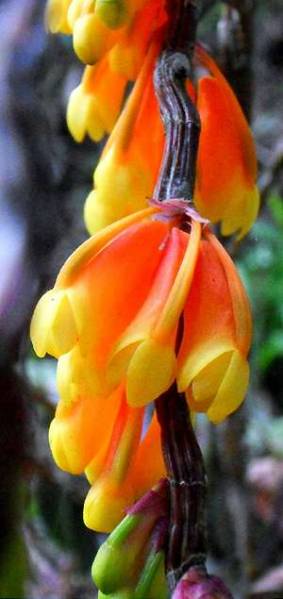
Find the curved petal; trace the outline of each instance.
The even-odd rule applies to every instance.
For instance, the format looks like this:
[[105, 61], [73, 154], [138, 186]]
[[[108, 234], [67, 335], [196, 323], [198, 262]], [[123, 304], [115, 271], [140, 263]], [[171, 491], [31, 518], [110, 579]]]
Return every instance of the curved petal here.
[[247, 362], [243, 357], [240, 352], [234, 351], [225, 375], [216, 395], [207, 412], [208, 418], [215, 424], [219, 423], [236, 410], [242, 402], [245, 396], [247, 390], [249, 378], [249, 367]]
[[72, 1], [73, 0], [48, 0], [46, 8], [45, 19], [46, 24], [51, 33], [59, 33], [67, 34], [71, 33], [71, 29], [68, 23], [67, 16], [69, 7]]
[[209, 242], [214, 249], [216, 251], [225, 273], [231, 299], [235, 324], [235, 336], [238, 349], [246, 356], [250, 348], [252, 331], [252, 321], [250, 304], [246, 292], [232, 260], [221, 244], [213, 234], [208, 229], [206, 235]]
[[198, 54], [203, 65], [209, 69], [213, 77], [204, 77], [199, 81], [197, 105], [201, 119], [201, 132], [198, 155], [195, 200], [198, 209], [202, 215], [214, 222], [222, 221], [222, 234], [238, 233], [238, 237], [242, 237], [248, 230], [257, 216], [259, 199], [255, 184], [257, 171], [255, 149], [253, 139], [247, 122], [236, 98], [231, 88], [213, 61], [203, 50], [199, 50]]
[[154, 413], [148, 429], [137, 450], [135, 459], [133, 463], [129, 474], [129, 478], [132, 482], [135, 493], [135, 498], [138, 499], [155, 485], [160, 479], [166, 475], [166, 471], [163, 456], [161, 444], [161, 433], [159, 424], [155, 413]]
[[234, 315], [229, 286], [223, 266], [213, 245], [208, 240], [202, 240], [193, 281], [184, 310], [184, 333], [178, 357], [178, 373], [177, 378], [180, 391], [184, 391], [190, 384], [194, 376], [212, 360], [216, 359], [221, 354], [234, 348], [236, 343]]
[[[85, 212], [86, 225], [91, 233], [97, 231], [99, 227], [107, 225], [115, 220], [144, 207], [148, 198], [152, 195], [155, 181], [160, 166], [164, 141], [164, 134], [152, 82], [152, 75], [154, 63], [159, 46], [153, 43], [149, 50], [138, 78], [125, 106], [109, 138], [94, 174], [94, 190], [89, 195], [86, 201]], [[147, 131], [151, 131], [150, 143], [149, 143]]]
[[[56, 409], [55, 417], [51, 423], [49, 431], [49, 441], [54, 460], [59, 467], [64, 470], [73, 474], [78, 474], [82, 473], [93, 458], [99, 451], [102, 445], [109, 441], [112, 429], [118, 413], [122, 390], [120, 389], [116, 390], [109, 397], [99, 396], [93, 396], [77, 388], [76, 393], [72, 400], [67, 402], [61, 398]], [[107, 422], [107, 426], [102, 426], [102, 422]]]
[[84, 508], [84, 520], [87, 527], [103, 532], [109, 532], [121, 519], [125, 514], [125, 510], [134, 500], [134, 490], [129, 477], [129, 472], [136, 453], [141, 433], [142, 422], [144, 414], [143, 410], [130, 408], [122, 398], [118, 415], [115, 422], [107, 449], [103, 457], [103, 461], [100, 469], [95, 461], [93, 472], [91, 463], [88, 467], [88, 477], [94, 477], [92, 486], [86, 498]]
[[[137, 344], [149, 338], [154, 328], [173, 285], [185, 252], [188, 238], [186, 234], [181, 232], [177, 229], [173, 228], [170, 233], [168, 239], [164, 241], [164, 247], [162, 251], [163, 256], [155, 276], [150, 290], [144, 303], [134, 319], [119, 339], [117, 345], [115, 346], [107, 368], [107, 376], [114, 381], [119, 379], [126, 370], [130, 359], [137, 347]], [[117, 374], [115, 378], [115, 371]]]
[[[67, 123], [70, 131], [76, 141], [81, 142], [87, 134], [96, 142], [101, 140], [104, 135], [111, 132], [120, 110], [126, 84], [125, 77], [112, 71], [109, 65], [108, 57], [106, 56], [95, 66], [87, 66], [84, 73], [81, 84], [72, 92], [69, 100], [67, 112]], [[109, 92], [110, 88], [112, 92], [110, 96]]]
[[74, 345], [78, 337], [78, 331], [75, 316], [67, 293], [63, 291], [50, 290], [43, 295], [36, 306], [31, 322], [30, 335], [34, 350], [39, 357], [44, 357], [47, 352], [55, 358], [69, 351]]

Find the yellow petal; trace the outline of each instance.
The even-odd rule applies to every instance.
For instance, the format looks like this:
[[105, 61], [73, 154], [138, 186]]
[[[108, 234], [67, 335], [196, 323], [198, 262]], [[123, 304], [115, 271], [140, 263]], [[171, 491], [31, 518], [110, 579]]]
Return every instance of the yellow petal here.
[[51, 33], [62, 33], [67, 34], [71, 33], [71, 30], [67, 20], [67, 16], [69, 5], [71, 4], [71, 0], [49, 0], [46, 7], [45, 19], [47, 27]]
[[217, 343], [213, 340], [204, 344], [199, 345], [201, 346], [195, 348], [193, 352], [189, 353], [187, 358], [180, 369], [177, 376], [178, 386], [179, 392], [184, 392], [191, 385], [193, 380], [197, 377], [199, 373], [211, 363], [218, 359], [223, 355], [234, 350], [234, 347], [230, 341], [220, 339]]
[[50, 290], [42, 296], [37, 305], [32, 319], [30, 332], [31, 338], [35, 352], [39, 357], [43, 357], [47, 353], [55, 357], [57, 357], [71, 350], [78, 338], [78, 333], [74, 315], [67, 293], [64, 291]]
[[166, 340], [172, 333], [177, 324], [183, 310], [189, 291], [192, 281], [198, 254], [201, 235], [201, 224], [192, 220], [191, 233], [189, 237], [188, 245], [182, 262], [175, 280], [159, 319], [155, 327], [153, 335], [155, 339]]
[[205, 402], [210, 398], [214, 398], [218, 391], [218, 389], [224, 377], [231, 360], [231, 356], [233, 352], [225, 352], [211, 362], [203, 369], [200, 372], [194, 379], [192, 385], [192, 392], [195, 402]]
[[220, 422], [237, 409], [244, 399], [247, 390], [249, 379], [249, 366], [247, 362], [238, 351], [234, 351], [232, 356], [224, 378], [219, 388], [215, 398], [207, 412], [207, 416], [212, 422], [216, 424]]
[[131, 485], [124, 483], [122, 487], [110, 478], [106, 476], [98, 480], [90, 490], [85, 501], [83, 515], [85, 526], [98, 532], [111, 532], [116, 525], [120, 522], [125, 515], [125, 510], [134, 502], [135, 498], [133, 489]]
[[170, 387], [175, 377], [176, 361], [176, 357], [173, 347], [167, 345], [163, 345], [152, 339], [149, 339], [140, 344], [136, 350], [130, 363], [127, 373], [127, 399], [129, 404], [136, 407], [145, 405], [157, 398]]

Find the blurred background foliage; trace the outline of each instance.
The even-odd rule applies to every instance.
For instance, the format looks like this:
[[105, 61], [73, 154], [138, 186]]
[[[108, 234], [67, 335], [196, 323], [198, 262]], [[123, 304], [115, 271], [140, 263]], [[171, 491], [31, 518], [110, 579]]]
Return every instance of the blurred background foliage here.
[[[1, 268], [0, 291], [0, 382], [1, 404], [0, 433], [0, 597], [34, 599], [83, 599], [97, 596], [90, 578], [90, 565], [101, 539], [82, 525], [82, 502], [88, 485], [83, 478], [69, 476], [54, 467], [48, 448], [47, 431], [56, 405], [55, 364], [53, 360], [38, 361], [29, 346], [28, 329], [33, 307], [43, 291], [52, 285], [59, 267], [68, 255], [86, 236], [82, 216], [83, 203], [91, 184], [92, 172], [101, 149], [88, 141], [79, 146], [72, 141], [65, 125], [65, 112], [68, 95], [78, 82], [82, 68], [72, 53], [70, 40], [63, 36], [49, 37], [42, 26], [45, 0], [0, 0], [0, 148], [1, 152], [0, 175], [0, 254]], [[208, 511], [209, 567], [223, 577], [238, 599], [283, 598], [283, 177], [283, 136], [282, 115], [283, 93], [283, 25], [281, 0], [202, 0], [199, 34], [217, 58], [234, 88], [251, 123], [257, 144], [262, 205], [260, 217], [249, 236], [240, 244], [225, 242], [237, 263], [251, 298], [255, 323], [252, 356], [252, 379], [248, 399], [243, 408], [226, 423], [215, 429], [201, 417], [197, 425], [199, 437], [205, 456], [209, 482]]]

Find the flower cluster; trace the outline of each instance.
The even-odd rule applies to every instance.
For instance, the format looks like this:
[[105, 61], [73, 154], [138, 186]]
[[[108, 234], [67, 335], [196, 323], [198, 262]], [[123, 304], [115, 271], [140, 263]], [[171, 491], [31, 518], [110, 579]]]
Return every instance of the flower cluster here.
[[[85, 521], [89, 526], [101, 530], [99, 500], [108, 529], [120, 518], [124, 507], [146, 490], [143, 478], [138, 472], [147, 451], [151, 457], [146, 482], [152, 485], [160, 478], [163, 468], [156, 422], [140, 442], [144, 407], [164, 393], [176, 379], [180, 393], [185, 391], [190, 408], [197, 412], [205, 412], [214, 423], [219, 422], [236, 409], [243, 400], [248, 381], [247, 354], [250, 346], [251, 322], [248, 300], [232, 261], [207, 226], [193, 219], [189, 233], [177, 227], [181, 216], [156, 207], [147, 209], [119, 221], [93, 236], [75, 251], [60, 271], [54, 288], [42, 297], [35, 311], [31, 328], [31, 335], [36, 353], [42, 357], [47, 353], [59, 359], [57, 383], [61, 399], [50, 432], [50, 443], [56, 461], [63, 468], [75, 473], [85, 469], [93, 486], [85, 504]], [[117, 511], [108, 509], [107, 501], [113, 502], [116, 486], [123, 500]]]
[[[248, 299], [233, 262], [213, 233], [208, 221], [220, 224], [223, 235], [235, 234], [240, 238], [249, 230], [258, 212], [255, 150], [249, 127], [233, 92], [214, 62], [200, 46], [195, 49], [196, 83], [186, 82], [187, 90], [200, 115], [201, 133], [196, 165], [195, 205], [199, 214], [183, 199], [152, 199], [164, 150], [165, 137], [153, 84], [153, 72], [170, 26], [170, 12], [166, 0], [48, 0], [47, 21], [51, 31], [72, 34], [75, 52], [86, 65], [80, 85], [72, 92], [67, 109], [67, 122], [73, 137], [80, 143], [87, 135], [96, 141], [109, 136], [94, 174], [94, 186], [85, 203], [85, 219], [91, 237], [71, 255], [61, 269], [53, 288], [45, 293], [38, 303], [31, 323], [31, 338], [36, 354], [42, 358], [47, 353], [58, 360], [57, 375], [59, 401], [49, 433], [51, 451], [58, 466], [73, 474], [85, 473], [90, 485], [84, 506], [84, 522], [91, 529], [109, 533], [118, 525], [101, 549], [94, 563], [93, 576], [100, 590], [99, 597], [142, 599], [168, 598], [164, 574], [164, 517], [168, 518], [164, 481], [150, 491], [165, 475], [159, 424], [152, 404], [174, 386], [185, 396], [190, 412], [204, 412], [213, 423], [219, 423], [238, 408], [245, 396], [249, 375], [247, 358], [251, 341], [251, 317]], [[218, 593], [217, 580], [193, 572], [176, 591], [176, 597], [200, 597], [207, 592]], [[128, 81], [134, 83], [121, 111]], [[132, 512], [128, 507], [138, 501]], [[138, 500], [146, 493], [147, 500]]]
[[[73, 34], [74, 47], [78, 55], [87, 65], [80, 84], [71, 94], [67, 112], [67, 121], [71, 134], [79, 143], [87, 134], [95, 141], [99, 141], [106, 134], [111, 134], [94, 173], [94, 188], [87, 197], [85, 208], [85, 219], [88, 230], [92, 234], [118, 219], [146, 207], [148, 197], [152, 197], [164, 147], [164, 133], [152, 83], [153, 69], [167, 32], [168, 18], [164, 0], [70, 0], [49, 0], [47, 14], [50, 30]], [[202, 68], [196, 88], [188, 81], [188, 89], [197, 106], [201, 121], [201, 133], [198, 157], [195, 202], [200, 213], [214, 223], [220, 222], [222, 235], [237, 234], [239, 238], [246, 234], [257, 216], [259, 199], [256, 183], [256, 159], [253, 141], [248, 125], [234, 93], [214, 62], [200, 46], [195, 53], [196, 64]], [[117, 122], [128, 81], [136, 81], [132, 90]]]

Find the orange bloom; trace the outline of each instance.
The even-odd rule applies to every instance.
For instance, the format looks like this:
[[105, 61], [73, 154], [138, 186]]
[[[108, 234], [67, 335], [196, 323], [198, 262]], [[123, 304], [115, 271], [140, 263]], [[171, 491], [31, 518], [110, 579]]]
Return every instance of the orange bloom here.
[[195, 195], [196, 206], [200, 213], [213, 222], [221, 222], [221, 231], [223, 235], [237, 234], [239, 239], [247, 233], [257, 216], [259, 205], [259, 194], [256, 185], [257, 166], [254, 143], [247, 122], [239, 104], [231, 88], [212, 59], [202, 49], [198, 47], [197, 55], [202, 65], [209, 71], [210, 75], [201, 78], [198, 85], [197, 106], [201, 120], [201, 132], [199, 146]]
[[[112, 70], [109, 65], [109, 59], [106, 55], [96, 66], [87, 66], [84, 73], [81, 84], [76, 88], [72, 92], [69, 100], [67, 114], [67, 124], [72, 135], [77, 142], [81, 142], [87, 134], [96, 142], [100, 141], [105, 135], [111, 132], [118, 116], [122, 102], [126, 84], [126, 78], [118, 73]], [[111, 95], [108, 93], [111, 88]]]
[[53, 33], [73, 34], [73, 43], [75, 51], [82, 62], [92, 65], [100, 59], [113, 48], [113, 70], [121, 71], [131, 79], [136, 76], [137, 70], [155, 31], [164, 25], [167, 19], [163, 0], [112, 0], [108, 2], [100, 0], [49, 0], [47, 5], [46, 18], [49, 29]]
[[[212, 60], [200, 49], [198, 55], [203, 65], [210, 69], [211, 76], [201, 77], [196, 92], [188, 81], [188, 90], [200, 113], [201, 128], [194, 199], [200, 214], [212, 221], [221, 223], [221, 230], [224, 235], [236, 233], [239, 238], [246, 234], [256, 218], [259, 205], [259, 197], [256, 185], [256, 158], [253, 140], [247, 123], [236, 98], [228, 84]], [[147, 198], [152, 196], [160, 167], [164, 145], [164, 133], [152, 81], [154, 62], [159, 49], [159, 43], [155, 42], [151, 47], [130, 97], [106, 145], [94, 175], [94, 189], [87, 198], [85, 209], [85, 217], [87, 228], [91, 234], [117, 219], [146, 206]]]
[[[201, 224], [192, 220], [191, 233], [186, 233], [176, 227], [176, 217], [153, 219], [154, 209], [148, 209], [116, 223], [86, 242], [74, 253], [60, 272], [54, 289], [43, 296], [35, 312], [32, 327], [32, 336], [35, 349], [40, 356], [47, 351], [56, 356], [69, 351], [79, 351], [80, 357], [79, 379], [86, 381], [93, 394], [108, 394], [125, 379], [128, 403], [134, 407], [143, 406], [160, 396], [177, 379], [179, 390], [188, 392], [188, 401], [196, 411], [206, 411], [213, 422], [221, 421], [241, 403], [247, 386], [248, 370], [246, 360], [251, 334], [250, 316], [247, 298], [234, 266], [214, 237], [205, 227], [201, 237]], [[174, 351], [181, 314], [184, 314], [184, 332], [179, 355]], [[66, 327], [70, 333], [61, 346], [62, 332]], [[238, 392], [233, 389], [236, 371]], [[203, 379], [209, 388], [204, 388]]]
[[[146, 199], [152, 195], [160, 166], [163, 151], [164, 139], [164, 132], [153, 87], [153, 70], [156, 58], [160, 48], [160, 44], [156, 43], [151, 46], [134, 87], [116, 125], [105, 146], [99, 162], [94, 174], [94, 189], [87, 198], [85, 208], [85, 219], [88, 230], [92, 234], [103, 227], [120, 218], [141, 209], [146, 206]], [[150, 144], [148, 136], [150, 130]]]
[[[132, 408], [126, 403], [123, 385], [119, 387], [108, 397], [85, 395], [84, 382], [77, 386], [77, 396], [71, 401], [61, 396], [56, 412], [49, 431], [49, 441], [54, 460], [59, 467], [73, 474], [79, 474], [85, 470], [88, 479], [92, 486], [85, 500], [84, 515], [85, 524], [92, 529], [103, 532], [108, 532], [123, 518], [126, 509], [156, 483], [164, 474], [164, 466], [161, 449], [159, 426], [154, 416], [143, 439], [141, 437], [144, 414], [144, 408]], [[145, 460], [149, 465], [145, 472], [144, 466]], [[70, 373], [69, 385], [74, 384]]]

